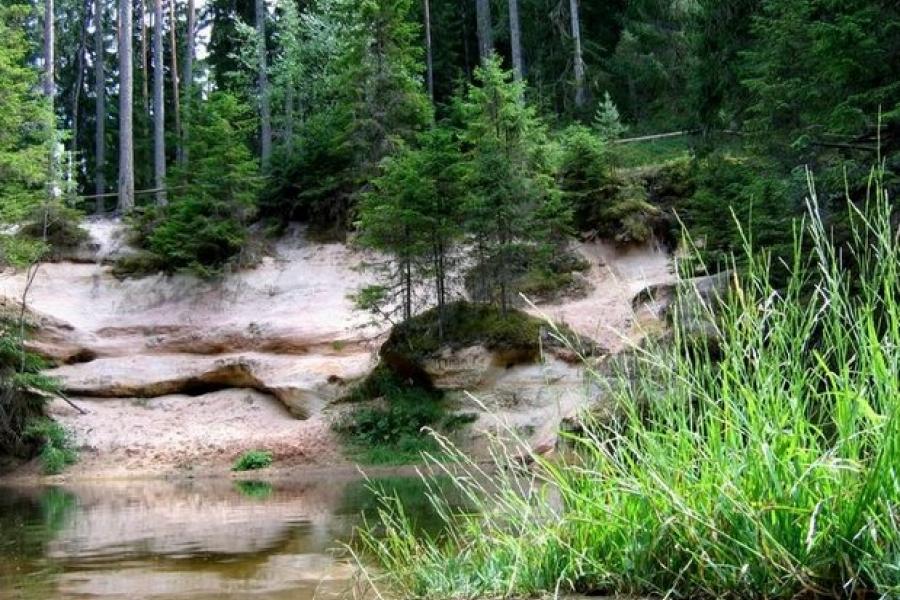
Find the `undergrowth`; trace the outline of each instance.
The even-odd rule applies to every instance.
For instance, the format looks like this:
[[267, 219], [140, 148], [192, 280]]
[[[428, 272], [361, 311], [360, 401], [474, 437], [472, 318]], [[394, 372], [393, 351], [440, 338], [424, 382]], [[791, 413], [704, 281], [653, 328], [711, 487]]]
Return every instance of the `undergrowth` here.
[[48, 418], [37, 418], [30, 421], [24, 431], [24, 436], [38, 441], [41, 447], [39, 457], [45, 474], [52, 475], [60, 474], [68, 466], [77, 462], [78, 456], [68, 431], [60, 424]]
[[273, 461], [273, 456], [271, 452], [259, 450], [252, 450], [244, 453], [237, 458], [231, 470], [239, 472], [264, 469], [272, 465]]
[[[475, 511], [455, 512], [439, 496], [433, 499], [447, 530], [440, 537], [419, 537], [399, 504], [385, 495], [377, 526], [361, 532], [362, 546], [380, 568], [366, 575], [398, 597], [425, 598], [522, 597], [568, 593], [655, 595], [678, 598], [896, 597], [900, 592], [900, 414], [900, 245], [887, 194], [878, 186], [866, 211], [850, 207], [851, 242], [840, 251], [820, 221], [815, 193], [811, 191], [808, 222], [797, 228], [794, 255], [784, 287], [772, 285], [773, 260], [745, 245], [746, 265], [735, 278], [732, 292], [700, 305], [715, 321], [715, 357], [674, 319], [674, 337], [668, 344], [636, 349], [631, 371], [613, 379], [608, 392], [620, 415], [614, 421], [590, 423], [570, 440], [578, 450], [563, 464], [534, 455], [530, 468], [511, 458], [524, 449], [498, 449], [490, 475], [457, 451], [453, 474], [454, 486], [475, 504]], [[842, 267], [848, 256], [860, 267], [854, 276]]]

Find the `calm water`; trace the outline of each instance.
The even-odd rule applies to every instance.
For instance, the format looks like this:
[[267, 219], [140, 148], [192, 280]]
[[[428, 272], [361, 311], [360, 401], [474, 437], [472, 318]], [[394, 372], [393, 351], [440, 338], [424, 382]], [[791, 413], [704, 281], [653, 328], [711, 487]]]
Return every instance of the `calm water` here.
[[[279, 482], [230, 481], [134, 482], [82, 484], [41, 487], [0, 487], [0, 600], [59, 598], [96, 599], [218, 599], [257, 598], [302, 600], [339, 597], [353, 586], [354, 566], [339, 549], [342, 542], [348, 541], [362, 513], [374, 511], [376, 502], [366, 483], [356, 477], [321, 473], [301, 481]], [[376, 484], [395, 490], [424, 528], [437, 527], [436, 518], [429, 512], [421, 482], [413, 478], [377, 478]]]

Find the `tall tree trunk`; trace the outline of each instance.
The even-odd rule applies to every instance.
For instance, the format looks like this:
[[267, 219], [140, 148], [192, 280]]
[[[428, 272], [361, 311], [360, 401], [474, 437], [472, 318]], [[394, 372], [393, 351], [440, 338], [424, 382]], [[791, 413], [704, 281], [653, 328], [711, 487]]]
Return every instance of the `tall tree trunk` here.
[[173, 98], [174, 121], [176, 142], [176, 157], [179, 164], [182, 162], [182, 132], [180, 103], [179, 80], [180, 75], [178, 70], [176, 33], [177, 25], [175, 6], [176, 0], [169, 0], [170, 26], [169, 32], [171, 71], [171, 79]]
[[80, 101], [82, 90], [84, 86], [85, 56], [87, 49], [87, 42], [88, 30], [91, 20], [91, 10], [92, 0], [84, 0], [82, 19], [82, 26], [78, 51], [77, 56], [76, 77], [72, 92], [72, 133], [71, 140], [73, 153], [77, 152], [79, 137], [80, 107]]
[[426, 49], [426, 68], [427, 88], [430, 99], [434, 103], [434, 82], [433, 59], [432, 33], [431, 28], [430, 0], [423, 0], [424, 8], [425, 35]]
[[470, 46], [468, 0], [459, 0], [460, 2], [462, 17], [463, 48], [466, 80], [471, 79], [472, 74]]
[[493, 48], [492, 25], [490, 7], [490, 0], [475, 0], [476, 6], [477, 33], [479, 44], [479, 56], [482, 62], [492, 54]]
[[141, 52], [142, 93], [142, 103], [144, 114], [149, 116], [149, 78], [148, 59], [147, 36], [147, 14], [145, 0], [139, 0], [138, 4], [140, 12], [139, 16], [140, 28]]
[[48, 198], [55, 198], [58, 194], [57, 180], [58, 164], [56, 137], [55, 92], [55, 17], [54, 0], [45, 0], [44, 4], [43, 27], [43, 57], [44, 61], [43, 86], [43, 92], [48, 102], [48, 137], [49, 141], [48, 164]]
[[285, 114], [284, 137], [285, 148], [290, 155], [293, 151], [294, 131], [293, 127], [294, 123], [294, 116], [295, 94], [293, 81], [289, 81], [285, 91]]
[[573, 39], [574, 53], [575, 97], [575, 103], [577, 108], [583, 108], [586, 102], [585, 77], [585, 69], [583, 57], [578, 0], [570, 0], [571, 30], [571, 34]]
[[166, 195], [162, 189], [165, 183], [166, 168], [165, 159], [165, 133], [164, 78], [163, 31], [164, 26], [162, 4], [163, 0], [154, 0], [153, 45], [153, 111], [154, 187], [159, 190], [156, 194], [157, 204], [161, 206], [166, 205]]
[[183, 96], [185, 97], [184, 118], [182, 133], [182, 139], [181, 158], [183, 164], [187, 164], [188, 158], [188, 152], [187, 145], [189, 137], [189, 133], [190, 109], [192, 97], [193, 81], [193, 65], [195, 50], [195, 37], [196, 19], [195, 0], [188, 0], [187, 11], [185, 54], [183, 67], [184, 73], [182, 84], [184, 92]]
[[95, 115], [95, 177], [96, 213], [104, 213], [105, 205], [103, 196], [106, 192], [106, 180], [105, 176], [106, 160], [105, 134], [106, 110], [105, 96], [106, 92], [104, 28], [103, 0], [94, 0], [94, 65]]
[[270, 165], [272, 142], [271, 112], [270, 107], [266, 49], [266, 29], [265, 25], [266, 17], [265, 0], [255, 0], [255, 17], [257, 34], [258, 74], [258, 91], [260, 98], [261, 137], [261, 161], [263, 169], [267, 170]]
[[118, 209], [122, 212], [130, 211], [134, 206], [134, 160], [133, 137], [133, 77], [132, 54], [132, 0], [119, 0], [118, 21], [119, 89], [119, 170], [118, 193]]
[[519, 14], [518, 0], [508, 0], [511, 51], [514, 76], [517, 81], [523, 81], [525, 70], [523, 54], [521, 42], [521, 30]]

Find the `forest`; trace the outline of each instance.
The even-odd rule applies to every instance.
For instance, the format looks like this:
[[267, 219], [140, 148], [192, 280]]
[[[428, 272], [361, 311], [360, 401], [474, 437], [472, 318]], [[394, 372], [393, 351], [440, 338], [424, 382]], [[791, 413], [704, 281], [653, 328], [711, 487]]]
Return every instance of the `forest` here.
[[[525, 598], [565, 592], [689, 598], [895, 597], [900, 591], [900, 413], [900, 290], [897, 195], [900, 185], [900, 5], [894, 0], [48, 0], [0, 0], [0, 268], [25, 282], [0, 302], [0, 456], [41, 457], [47, 473], [59, 473], [78, 460], [73, 436], [46, 411], [52, 399], [74, 396], [157, 398], [156, 389], [194, 397], [232, 387], [273, 395], [303, 420], [315, 411], [254, 371], [245, 358], [205, 372], [103, 389], [47, 373], [117, 356], [114, 344], [49, 353], [45, 330], [69, 331], [32, 311], [28, 297], [50, 264], [78, 263], [95, 227], [111, 222], [124, 229], [129, 250], [105, 264], [113, 286], [136, 286], [152, 277], [223, 290], [236, 277], [265, 268], [298, 230], [314, 248], [349, 248], [354, 268], [369, 274], [346, 297], [382, 333], [375, 366], [362, 376], [329, 373], [327, 386], [344, 386], [336, 402], [359, 407], [331, 424], [354, 460], [393, 464], [424, 460], [471, 503], [461, 511], [438, 494], [427, 496], [446, 528], [444, 536], [422, 536], [398, 498], [382, 494], [374, 525], [360, 529], [357, 548], [364, 571], [400, 598]], [[545, 457], [515, 428], [507, 432], [518, 450], [492, 440], [488, 468], [452, 441], [476, 416], [450, 411], [432, 364], [475, 346], [509, 368], [542, 362], [544, 354], [584, 369], [615, 409], [587, 415], [552, 439], [569, 450]], [[540, 320], [536, 309], [587, 297], [597, 243], [619, 256], [649, 248], [664, 253], [676, 280], [657, 329], [624, 350], [589, 338], [571, 323]], [[196, 350], [165, 328], [122, 322], [122, 330], [196, 356], [290, 346], [252, 320], [246, 342], [235, 333]], [[293, 346], [284, 356], [343, 356], [347, 340], [337, 337]], [[238, 461], [266, 470], [279, 454], [249, 446]], [[636, 309], [662, 288], [649, 285], [627, 303]], [[718, 292], [698, 292], [699, 282], [723, 281]]]

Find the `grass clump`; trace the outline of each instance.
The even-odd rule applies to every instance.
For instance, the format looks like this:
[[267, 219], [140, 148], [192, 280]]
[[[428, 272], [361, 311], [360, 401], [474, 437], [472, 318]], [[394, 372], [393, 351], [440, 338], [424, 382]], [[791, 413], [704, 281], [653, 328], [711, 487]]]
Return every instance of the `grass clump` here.
[[232, 467], [232, 471], [240, 472], [254, 470], [259, 470], [267, 468], [273, 464], [273, 456], [271, 452], [259, 450], [252, 450], [246, 452], [239, 456]]
[[68, 466], [77, 462], [77, 452], [74, 447], [69, 432], [60, 424], [48, 418], [38, 418], [30, 421], [24, 432], [24, 437], [38, 440], [41, 445], [39, 456], [45, 474], [52, 475], [60, 474]]
[[[383, 535], [362, 531], [363, 544], [382, 569], [381, 582], [402, 598], [524, 597], [566, 592], [617, 593], [692, 598], [894, 597], [900, 594], [900, 413], [900, 243], [886, 194], [879, 191], [873, 208], [862, 213], [851, 206], [852, 242], [840, 252], [820, 222], [814, 193], [811, 197], [811, 220], [796, 235], [795, 248], [812, 247], [812, 253], [795, 252], [786, 286], [772, 286], [772, 260], [745, 247], [746, 267], [736, 279], [733, 292], [701, 307], [715, 313], [719, 339], [716, 359], [689, 340], [676, 317], [671, 344], [637, 350], [631, 371], [615, 379], [609, 392], [621, 415], [614, 422], [594, 423], [572, 439], [578, 451], [570, 462], [560, 465], [536, 456], [530, 470], [500, 451], [489, 488], [478, 483], [486, 477], [473, 461], [461, 464], [454, 484], [478, 505], [475, 513], [455, 513], [443, 505], [449, 532], [439, 538], [417, 538], [407, 517], [386, 499], [378, 526]], [[841, 265], [848, 254], [861, 267], [853, 277]]]

